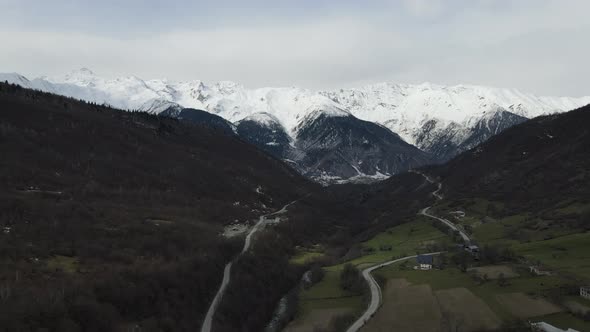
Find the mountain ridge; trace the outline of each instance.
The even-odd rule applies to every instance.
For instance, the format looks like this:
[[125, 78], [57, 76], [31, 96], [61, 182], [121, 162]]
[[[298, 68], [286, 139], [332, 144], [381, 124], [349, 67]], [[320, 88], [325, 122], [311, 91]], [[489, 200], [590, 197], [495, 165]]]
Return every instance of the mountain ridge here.
[[[446, 124], [454, 122], [467, 126], [474, 122], [473, 117], [478, 118], [497, 108], [528, 118], [574, 109], [590, 103], [590, 96], [578, 97], [562, 97], [540, 96], [515, 90], [474, 85], [460, 85], [448, 86], [429, 83], [415, 84], [402, 84], [386, 82], [348, 89], [317, 91], [294, 87], [269, 87], [250, 89], [232, 81], [223, 81], [208, 85], [199, 80], [175, 82], [164, 79], [143, 80], [135, 76], [131, 76], [108, 79], [101, 78], [89, 69], [83, 68], [65, 75], [56, 77], [41, 77], [30, 80], [19, 74], [0, 74], [0, 79], [41, 90], [61, 94], [75, 98], [84, 97], [93, 102], [106, 103], [118, 108], [130, 110], [151, 110], [156, 113], [163, 110], [152, 107], [156, 101], [172, 103], [188, 108], [201, 109], [221, 116], [232, 122], [236, 122], [256, 113], [264, 112], [275, 116], [288, 131], [291, 137], [297, 136], [293, 130], [303, 117], [318, 108], [334, 107], [350, 113], [362, 120], [383, 124], [411, 144], [415, 144], [413, 131], [420, 129], [425, 120], [435, 118]], [[85, 96], [77, 96], [79, 88], [91, 89]]]
[[[306, 155], [298, 141], [302, 128], [308, 128], [323, 115], [349, 118], [350, 122], [356, 122], [354, 135], [362, 135], [360, 128], [366, 128], [362, 120], [389, 130], [393, 135], [380, 135], [389, 138], [391, 142], [372, 150], [400, 155], [410, 150], [404, 149], [391, 150], [384, 145], [400, 147], [396, 137], [431, 155], [426, 159], [417, 151], [406, 159], [422, 160], [414, 167], [429, 163], [444, 162], [484, 141], [505, 129], [536, 116], [564, 112], [590, 103], [590, 97], [571, 98], [567, 97], [540, 97], [513, 89], [490, 88], [472, 85], [445, 86], [429, 83], [415, 85], [407, 84], [379, 83], [358, 88], [327, 91], [315, 91], [294, 87], [248, 89], [236, 82], [224, 81], [208, 85], [199, 80], [180, 82], [165, 80], [143, 80], [135, 76], [103, 79], [86, 67], [68, 74], [52, 78], [43, 77], [30, 80], [19, 74], [0, 74], [0, 80], [31, 88], [128, 110], [135, 110], [178, 117], [184, 109], [202, 110], [225, 119], [233, 130], [261, 149], [296, 166], [299, 171], [307, 175], [310, 168], [315, 169], [315, 165], [301, 164]], [[341, 179], [351, 178], [353, 173], [340, 166], [311, 172]], [[392, 173], [382, 173], [381, 168], [366, 169], [357, 175], [379, 176]], [[341, 160], [342, 165], [364, 162], [355, 158]], [[389, 164], [384, 167], [399, 172], [407, 169]], [[361, 145], [349, 148], [358, 152], [363, 147], [362, 140], [352, 140]], [[346, 121], [329, 121], [334, 125], [350, 126]], [[380, 155], [380, 159], [394, 161], [385, 155]], [[345, 134], [342, 128], [332, 132]], [[241, 122], [242, 131], [236, 130]], [[224, 121], [214, 120], [219, 124]]]

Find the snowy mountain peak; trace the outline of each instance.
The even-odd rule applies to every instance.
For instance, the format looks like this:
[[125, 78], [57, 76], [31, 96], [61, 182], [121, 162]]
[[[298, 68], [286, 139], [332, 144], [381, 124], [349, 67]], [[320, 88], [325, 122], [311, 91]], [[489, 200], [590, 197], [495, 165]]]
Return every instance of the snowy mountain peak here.
[[259, 113], [255, 113], [246, 117], [238, 122], [249, 121], [257, 122], [258, 123], [264, 126], [269, 127], [275, 126], [277, 125], [281, 126], [280, 122], [276, 117], [269, 113], [265, 112], [261, 112]]
[[167, 111], [171, 112], [172, 114], [180, 112], [182, 109], [182, 107], [176, 103], [165, 100], [159, 99], [151, 99], [143, 104], [140, 108], [143, 111], [153, 114], [158, 114]]
[[215, 90], [225, 95], [231, 95], [241, 91], [241, 90], [245, 90], [243, 86], [237, 83], [230, 81], [220, 81], [215, 84]]
[[11, 83], [18, 84], [24, 87], [30, 87], [30, 81], [24, 76], [17, 73], [0, 73], [0, 81], [5, 82]]
[[410, 143], [415, 144], [420, 131], [425, 124], [434, 119], [439, 128], [458, 125], [468, 127], [476, 123], [473, 119], [478, 119], [490, 112], [494, 112], [499, 108], [505, 109], [517, 115], [529, 118], [545, 114], [570, 110], [590, 103], [590, 97], [575, 98], [539, 97], [532, 94], [523, 93], [515, 89], [503, 89], [469, 85], [444, 86], [431, 83], [424, 83], [417, 85], [383, 83], [352, 89], [343, 89], [322, 93], [339, 104], [356, 116], [364, 120], [383, 124], [401, 136]]
[[330, 117], [344, 117], [351, 116], [351, 113], [333, 105], [314, 105], [307, 109], [308, 116], [314, 118], [322, 115]]
[[89, 69], [84, 67], [79, 69], [74, 70], [62, 77], [56, 77], [54, 81], [58, 82], [83, 83], [93, 81], [98, 78], [93, 71]]
[[[118, 108], [130, 110], [138, 109], [154, 113], [162, 112], [169, 106], [177, 105], [183, 108], [201, 109], [220, 116], [231, 122], [236, 122], [258, 113], [267, 113], [282, 125], [291, 138], [295, 138], [302, 123], [322, 114], [333, 116], [345, 116], [352, 115], [360, 119], [383, 125], [399, 135], [407, 142], [422, 148], [428, 147], [419, 143], [438, 139], [435, 133], [452, 135], [454, 141], [460, 141], [483, 118], [502, 110], [527, 118], [574, 109], [590, 103], [590, 97], [573, 98], [565, 97], [542, 97], [512, 89], [503, 89], [469, 85], [444, 86], [428, 82], [416, 85], [385, 82], [357, 88], [328, 91], [314, 91], [293, 87], [248, 89], [235, 82], [223, 81], [210, 85], [198, 80], [177, 83], [166, 80], [143, 80], [135, 76], [112, 79], [101, 78], [85, 67], [55, 80], [40, 78], [30, 81], [18, 74], [3, 74], [4, 80], [28, 87], [99, 103], [106, 103]], [[433, 132], [424, 136], [424, 128], [430, 128]]]
[[302, 119], [294, 129], [294, 133], [297, 133], [308, 126], [312, 124], [319, 118], [322, 116], [329, 117], [347, 117], [352, 116], [352, 114], [340, 108], [333, 105], [313, 105], [307, 109], [305, 117]]
[[73, 74], [89, 76], [96, 76], [94, 72], [88, 68], [84, 67], [81, 68], [73, 71], [72, 72]]

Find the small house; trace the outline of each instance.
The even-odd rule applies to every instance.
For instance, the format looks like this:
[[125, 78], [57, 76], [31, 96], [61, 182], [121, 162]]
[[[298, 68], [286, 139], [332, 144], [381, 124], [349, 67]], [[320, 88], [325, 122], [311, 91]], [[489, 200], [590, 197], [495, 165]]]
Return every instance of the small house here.
[[479, 247], [476, 245], [466, 245], [464, 250], [472, 254], [478, 254], [479, 252]]
[[453, 211], [449, 213], [453, 215], [454, 215], [456, 219], [460, 219], [465, 217], [465, 212], [463, 211]]
[[584, 286], [580, 287], [580, 296], [587, 299], [590, 299], [590, 286]]
[[418, 255], [417, 258], [418, 268], [421, 270], [431, 270], [433, 266], [433, 256], [431, 255]]
[[552, 274], [552, 272], [541, 266], [535, 265], [531, 265], [533, 266], [529, 266], [529, 268], [530, 272], [538, 276], [548, 276]]
[[464, 250], [470, 254], [477, 260], [479, 259], [480, 249], [477, 245], [469, 244], [469, 243], [465, 245]]

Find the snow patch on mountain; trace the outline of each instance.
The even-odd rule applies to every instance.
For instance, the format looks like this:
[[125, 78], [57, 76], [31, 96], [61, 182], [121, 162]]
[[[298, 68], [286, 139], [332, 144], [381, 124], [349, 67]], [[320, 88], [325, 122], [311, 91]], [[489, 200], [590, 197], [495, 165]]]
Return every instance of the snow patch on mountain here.
[[409, 143], [416, 144], [416, 139], [422, 128], [428, 121], [436, 119], [438, 129], [458, 125], [468, 128], [487, 114], [501, 108], [518, 115], [528, 118], [551, 113], [567, 111], [590, 103], [590, 97], [575, 98], [561, 97], [538, 97], [534, 95], [523, 93], [515, 89], [504, 89], [470, 85], [445, 86], [428, 83], [416, 85], [385, 83], [381, 83], [353, 89], [343, 89], [321, 93], [344, 107], [357, 117], [369, 121], [384, 124], [393, 131], [397, 133]]
[[153, 114], [158, 114], [168, 110], [168, 115], [177, 115], [181, 111], [183, 107], [176, 103], [161, 99], [151, 99], [146, 102], [139, 107], [140, 110]]
[[267, 127], [271, 127], [276, 125], [280, 125], [280, 121], [274, 116], [271, 114], [265, 112], [261, 112], [259, 113], [255, 113], [246, 117], [238, 122], [238, 123], [244, 121], [252, 121], [260, 124]]
[[335, 103], [323, 96], [315, 94], [308, 90], [296, 88], [264, 88], [252, 90], [248, 90], [239, 85], [229, 85], [226, 81], [223, 85], [217, 84], [206, 95], [202, 95], [203, 108], [211, 112], [219, 115], [233, 122], [243, 119], [245, 117], [262, 112], [270, 114], [276, 117], [291, 137], [295, 136], [294, 129], [305, 116], [314, 109], [321, 108], [325, 106], [335, 106]]
[[297, 126], [294, 128], [294, 132], [298, 132], [316, 121], [320, 116], [333, 117], [344, 117], [351, 116], [350, 113], [334, 105], [324, 105], [322, 106], [313, 106], [307, 109], [305, 113], [307, 113], [299, 122]]

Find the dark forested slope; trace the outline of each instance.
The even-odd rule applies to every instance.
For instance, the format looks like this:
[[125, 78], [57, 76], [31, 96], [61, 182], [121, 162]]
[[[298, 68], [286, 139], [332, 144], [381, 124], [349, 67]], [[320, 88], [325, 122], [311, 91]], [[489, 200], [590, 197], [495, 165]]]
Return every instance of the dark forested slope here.
[[[571, 193], [581, 194], [588, 193], [590, 177], [590, 127], [590, 106], [562, 114], [539, 117], [511, 128], [452, 160], [443, 166], [436, 168], [436, 173], [444, 179], [447, 189], [455, 195], [462, 196], [484, 192], [491, 197], [503, 197], [507, 195], [525, 198], [538, 198], [551, 197]], [[519, 203], [526, 203], [519, 199]]]
[[0, 330], [18, 331], [117, 331], [140, 325], [144, 331], [180, 331], [197, 329], [221, 279], [222, 267], [236, 252], [241, 243], [222, 239], [219, 235], [222, 225], [236, 220], [247, 221], [317, 188], [284, 164], [236, 138], [208, 128], [186, 125], [174, 119], [162, 118], [142, 113], [130, 113], [0, 83], [0, 225], [2, 229], [0, 245]]
[[[566, 113], [539, 117], [508, 129], [484, 143], [462, 154], [441, 167], [432, 167], [429, 171], [439, 176], [443, 180], [445, 196], [450, 199], [458, 200], [478, 197], [501, 203], [505, 208], [499, 213], [512, 214], [524, 212], [536, 214], [544, 219], [556, 219], [555, 210], [573, 206], [582, 207], [590, 205], [590, 127], [590, 105]], [[558, 214], [563, 219], [572, 219], [570, 226], [587, 228], [590, 224], [586, 218], [568, 218], [563, 214]]]

